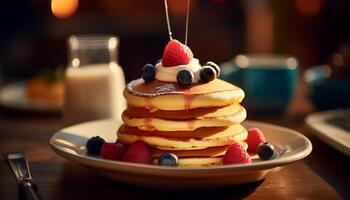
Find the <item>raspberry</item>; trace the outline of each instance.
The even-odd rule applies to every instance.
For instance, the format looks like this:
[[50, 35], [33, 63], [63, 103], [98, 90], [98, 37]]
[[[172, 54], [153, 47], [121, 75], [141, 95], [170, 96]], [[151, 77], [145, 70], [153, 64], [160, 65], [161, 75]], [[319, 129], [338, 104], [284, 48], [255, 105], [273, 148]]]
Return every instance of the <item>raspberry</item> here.
[[116, 160], [122, 160], [123, 157], [127, 149], [127, 147], [125, 144], [117, 142], [118, 143], [109, 143], [105, 142], [102, 147], [101, 150], [101, 157], [105, 159]]
[[173, 66], [182, 65], [188, 64], [193, 57], [193, 54], [189, 47], [181, 43], [177, 40], [170, 40], [166, 46], [163, 54], [162, 61], [162, 65], [165, 67], [169, 67]]
[[139, 140], [135, 142], [128, 148], [128, 149], [124, 155], [123, 159], [124, 161], [138, 163], [151, 164], [152, 160], [151, 157], [151, 153], [149, 148], [147, 144], [144, 142], [140, 140]]
[[250, 157], [248, 153], [246, 151], [241, 144], [237, 143], [235, 143], [231, 145], [230, 146], [227, 150], [223, 158], [223, 163], [224, 165], [231, 164], [250, 163], [252, 162]]
[[251, 153], [256, 153], [257, 147], [262, 143], [266, 142], [266, 140], [261, 130], [257, 128], [253, 128], [248, 131], [248, 137], [246, 141], [248, 143], [248, 147], [247, 151]]

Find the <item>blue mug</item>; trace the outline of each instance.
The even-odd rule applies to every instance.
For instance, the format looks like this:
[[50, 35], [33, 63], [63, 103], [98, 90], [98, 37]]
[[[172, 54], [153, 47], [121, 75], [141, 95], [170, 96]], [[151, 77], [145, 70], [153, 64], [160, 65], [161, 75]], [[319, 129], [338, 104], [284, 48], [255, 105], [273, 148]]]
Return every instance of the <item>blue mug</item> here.
[[228, 81], [242, 88], [245, 93], [245, 99], [243, 100], [243, 104], [248, 110], [249, 112], [273, 114], [284, 113], [295, 94], [298, 78], [298, 63], [297, 59], [293, 57], [273, 55], [238, 55], [232, 60], [221, 65], [221, 79]]

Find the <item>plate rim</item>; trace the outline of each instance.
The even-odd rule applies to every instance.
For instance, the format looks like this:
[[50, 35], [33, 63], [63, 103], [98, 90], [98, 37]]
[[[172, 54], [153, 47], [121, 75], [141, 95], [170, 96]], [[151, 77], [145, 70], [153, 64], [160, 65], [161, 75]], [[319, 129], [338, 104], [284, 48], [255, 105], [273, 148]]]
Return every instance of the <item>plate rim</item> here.
[[33, 104], [15, 102], [11, 101], [4, 100], [3, 96], [5, 91], [18, 90], [22, 90], [22, 94], [26, 83], [26, 81], [17, 81], [19, 82], [14, 82], [3, 85], [0, 88], [0, 105], [11, 109], [17, 109], [27, 111], [48, 112], [57, 113], [61, 111], [62, 107], [57, 105], [48, 103], [42, 104], [38, 102], [32, 103]]
[[331, 109], [333, 110], [329, 110], [314, 112], [308, 115], [305, 119], [305, 123], [306, 127], [310, 130], [310, 133], [321, 140], [335, 149], [348, 156], [350, 156], [350, 147], [339, 142], [339, 139], [335, 139], [334, 137], [330, 137], [319, 129], [316, 124], [317, 124], [322, 121], [329, 117], [334, 115], [337, 111], [342, 110], [340, 109]]
[[182, 173], [186, 174], [191, 173], [191, 174], [195, 173], [204, 174], [215, 171], [215, 177], [220, 173], [250, 171], [269, 169], [289, 164], [300, 160], [308, 156], [312, 151], [312, 143], [306, 136], [294, 130], [280, 126], [263, 122], [250, 120], [245, 120], [245, 123], [253, 123], [263, 127], [263, 126], [286, 131], [291, 134], [293, 134], [303, 139], [305, 143], [306, 148], [295, 154], [275, 160], [271, 160], [267, 161], [250, 164], [227, 165], [208, 167], [182, 167], [180, 168], [141, 164], [118, 161], [107, 160], [91, 156], [80, 155], [76, 152], [72, 153], [71, 150], [66, 147], [61, 146], [53, 142], [54, 138], [64, 130], [68, 128], [79, 126], [90, 123], [98, 123], [104, 121], [106, 122], [114, 119], [104, 119], [102, 120], [98, 120], [86, 122], [64, 128], [54, 133], [50, 139], [50, 145], [54, 152], [63, 158], [83, 165], [89, 167], [113, 171], [120, 171], [124, 171], [138, 173], [143, 172], [143, 174], [152, 175], [164, 175], [168, 176], [172, 174], [176, 176]]

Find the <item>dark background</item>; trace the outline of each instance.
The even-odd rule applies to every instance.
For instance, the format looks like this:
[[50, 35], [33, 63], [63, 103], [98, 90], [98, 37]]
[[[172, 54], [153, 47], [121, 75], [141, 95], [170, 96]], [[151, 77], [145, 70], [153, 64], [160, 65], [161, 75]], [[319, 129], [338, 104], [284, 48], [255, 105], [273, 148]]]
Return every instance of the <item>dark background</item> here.
[[[51, 9], [51, 0], [6, 0], [0, 2], [0, 79], [3, 83], [28, 78], [44, 68], [54, 68], [58, 66], [66, 66], [67, 60], [67, 51], [66, 38], [73, 34], [114, 34], [120, 36], [119, 61], [125, 72], [128, 81], [139, 76], [142, 66], [147, 62], [152, 62], [160, 58], [164, 47], [168, 40], [163, 1], [159, 0], [80, 0], [76, 11], [63, 18], [54, 15]], [[192, 0], [190, 19], [189, 45], [197, 58], [204, 62], [208, 60], [214, 60], [219, 63], [229, 60], [239, 53], [271, 53], [295, 55], [299, 59], [302, 69], [327, 62], [339, 45], [347, 41], [349, 37], [350, 21], [350, 1], [346, 0], [203, 0]], [[169, 0], [170, 18], [175, 39], [184, 40], [186, 4], [186, 0]]]

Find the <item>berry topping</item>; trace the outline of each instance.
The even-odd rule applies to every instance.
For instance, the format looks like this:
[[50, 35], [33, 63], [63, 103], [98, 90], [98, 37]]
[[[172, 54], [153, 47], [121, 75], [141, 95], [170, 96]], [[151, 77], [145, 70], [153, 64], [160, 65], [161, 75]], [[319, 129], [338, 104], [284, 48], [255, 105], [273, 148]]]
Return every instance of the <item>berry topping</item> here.
[[143, 71], [142, 78], [143, 78], [145, 82], [149, 82], [154, 80], [156, 75], [156, 68], [151, 64], [146, 64], [143, 69]]
[[200, 69], [200, 77], [201, 81], [206, 82], [212, 81], [216, 76], [216, 72], [214, 68], [210, 66], [205, 66]]
[[139, 140], [135, 142], [128, 148], [128, 149], [124, 155], [123, 159], [124, 161], [138, 163], [151, 164], [152, 160], [151, 159], [151, 153], [149, 148], [147, 144], [144, 142], [140, 140]]
[[194, 81], [194, 74], [189, 70], [182, 70], [178, 72], [177, 76], [177, 80], [178, 84], [182, 87], [191, 87]]
[[163, 54], [162, 60], [162, 64], [164, 67], [168, 67], [180, 65], [184, 65], [188, 64], [193, 57], [193, 54], [189, 47], [181, 43], [177, 40], [170, 40], [166, 46], [164, 51]]
[[175, 154], [171, 153], [165, 153], [161, 154], [161, 155], [158, 160], [158, 165], [163, 166], [178, 166], [178, 158]]
[[259, 155], [260, 159], [265, 160], [269, 160], [277, 157], [277, 153], [273, 145], [267, 142], [260, 144], [257, 149], [257, 154]]
[[223, 163], [224, 165], [231, 164], [250, 163], [252, 162], [250, 157], [248, 153], [246, 151], [241, 144], [237, 143], [233, 143], [235, 144], [230, 145], [225, 154], [223, 158]]
[[127, 147], [125, 144], [121, 143], [109, 143], [105, 142], [102, 147], [101, 150], [101, 157], [105, 159], [116, 160], [122, 160], [123, 156], [127, 149]]
[[253, 128], [248, 131], [248, 136], [246, 142], [248, 143], [248, 147], [247, 151], [251, 153], [256, 153], [257, 147], [262, 143], [266, 142], [266, 140], [261, 130], [257, 128]]
[[209, 61], [205, 63], [207, 64], [205, 65], [213, 67], [216, 72], [216, 77], [219, 77], [220, 75], [220, 70], [219, 66], [215, 63], [211, 61]]
[[87, 141], [86, 145], [87, 151], [87, 152], [92, 155], [100, 155], [101, 148], [102, 146], [105, 142], [106, 141], [102, 138], [98, 136], [95, 136], [91, 138]]

